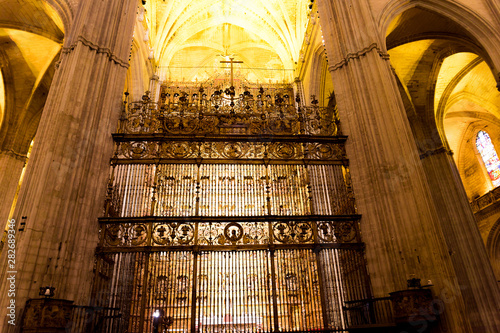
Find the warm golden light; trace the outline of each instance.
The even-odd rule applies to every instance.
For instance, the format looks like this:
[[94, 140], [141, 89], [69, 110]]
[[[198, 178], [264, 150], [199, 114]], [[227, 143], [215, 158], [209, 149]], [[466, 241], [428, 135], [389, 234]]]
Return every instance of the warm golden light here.
[[1, 70], [0, 73], [0, 126], [2, 125], [4, 112], [5, 108], [5, 91], [4, 82]]
[[8, 29], [2, 29], [1, 34], [6, 34], [15, 42], [27, 64], [35, 77], [40, 78], [40, 75], [43, 75], [56, 55], [61, 50], [61, 45], [47, 38], [34, 34], [18, 30]]
[[224, 57], [231, 56], [244, 62], [234, 67], [237, 75], [244, 77], [251, 82], [262, 82], [271, 83], [293, 82], [293, 73], [303, 40], [307, 16], [307, 2], [303, 0], [272, 2], [260, 0], [256, 1], [225, 0], [213, 1], [177, 1], [168, 2], [148, 1], [146, 8], [148, 22], [153, 26], [162, 28], [151, 34], [152, 38], [151, 45], [154, 50], [161, 80], [182, 81], [203, 81], [216, 76], [224, 75], [224, 67], [219, 63]]

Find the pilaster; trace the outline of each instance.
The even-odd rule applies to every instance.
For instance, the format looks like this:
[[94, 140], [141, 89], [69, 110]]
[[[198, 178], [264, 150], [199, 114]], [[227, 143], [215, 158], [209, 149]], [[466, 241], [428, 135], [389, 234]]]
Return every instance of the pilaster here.
[[441, 317], [440, 326], [442, 331], [457, 332], [472, 332], [459, 286], [443, 234], [440, 228], [436, 211], [408, 122], [403, 104], [383, 46], [383, 37], [379, 34], [367, 0], [326, 1], [318, 2], [318, 7], [339, 111], [344, 133], [349, 136], [346, 148], [350, 161], [353, 186], [356, 195], [358, 210], [363, 216], [361, 223], [362, 238], [367, 247], [366, 252], [369, 271], [375, 296], [386, 296], [389, 292], [404, 289], [407, 279], [413, 276], [434, 283], [433, 292]]
[[[59, 64], [45, 106], [26, 173], [27, 181], [22, 185], [14, 218], [27, 217], [25, 230], [16, 233], [16, 327], [6, 324], [6, 305], [9, 300], [3, 296], [1, 302], [2, 332], [14, 332], [19, 325], [21, 312], [28, 298], [36, 298], [40, 287], [48, 285], [56, 288], [55, 293], [57, 298], [73, 300], [80, 305], [88, 303], [92, 278], [93, 257], [98, 235], [97, 216], [102, 216], [109, 158], [112, 152], [113, 144], [110, 134], [117, 126], [134, 25], [138, 2], [134, 0], [86, 0], [81, 2], [73, 24], [67, 35]], [[2, 281], [6, 281], [6, 255], [5, 250], [2, 254]], [[6, 295], [7, 284], [2, 283], [1, 294]]]

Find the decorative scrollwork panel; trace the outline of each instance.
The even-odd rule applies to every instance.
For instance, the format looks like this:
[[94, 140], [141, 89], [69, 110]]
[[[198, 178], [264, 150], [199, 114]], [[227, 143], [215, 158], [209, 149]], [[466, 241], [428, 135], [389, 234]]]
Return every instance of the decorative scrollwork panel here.
[[324, 243], [342, 243], [359, 242], [359, 235], [357, 229], [357, 221], [323, 221], [321, 222], [317, 222], [318, 236], [319, 242]]
[[268, 229], [268, 224], [265, 222], [241, 222], [219, 223], [216, 222], [212, 223], [200, 223], [198, 227], [198, 245], [259, 245], [268, 244], [269, 240]]
[[[110, 248], [128, 246], [191, 246], [195, 245], [206, 246], [243, 246], [281, 244], [285, 245], [304, 244], [323, 244], [360, 243], [360, 238], [357, 220], [320, 221], [294, 220], [267, 222], [263, 221], [247, 222], [235, 221], [219, 222], [215, 220], [204, 222], [157, 222], [115, 223], [101, 223], [101, 230], [102, 246]], [[272, 241], [268, 232], [272, 232]]]
[[107, 247], [136, 246], [147, 246], [150, 233], [149, 229], [148, 224], [142, 223], [122, 223], [120, 224], [112, 224], [106, 225], [102, 228], [103, 240], [103, 245]]
[[272, 224], [273, 236], [275, 242], [285, 244], [297, 244], [310, 243], [314, 242], [313, 223], [304, 221], [285, 221], [283, 222], [276, 222]]
[[174, 222], [172, 223], [154, 223], [152, 231], [152, 245], [167, 246], [194, 245], [195, 229], [195, 223], [190, 223]]
[[343, 160], [347, 159], [345, 148], [344, 144], [334, 143], [305, 143], [307, 153], [306, 157], [310, 159], [325, 160]]

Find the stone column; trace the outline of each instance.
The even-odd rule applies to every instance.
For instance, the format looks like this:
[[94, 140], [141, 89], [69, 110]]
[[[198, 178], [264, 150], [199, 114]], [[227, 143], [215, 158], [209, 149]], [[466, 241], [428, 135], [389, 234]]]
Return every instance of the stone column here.
[[441, 146], [433, 150], [429, 150], [420, 156], [431, 191], [434, 203], [439, 209], [438, 213], [441, 228], [443, 232], [466, 306], [466, 310], [474, 332], [498, 332], [500, 328], [500, 292], [479, 231], [458, 171], [450, 151]]
[[[97, 218], [102, 215], [109, 160], [112, 154], [113, 144], [111, 136], [117, 125], [132, 39], [132, 35], [138, 4], [137, 0], [80, 0], [80, 6], [66, 38], [58, 69], [53, 80], [36, 137], [26, 176], [27, 180], [22, 187], [14, 217], [19, 221], [21, 216], [27, 216], [25, 230], [16, 234], [16, 327], [8, 325], [6, 314], [7, 297], [1, 296], [1, 332], [14, 332], [20, 323], [20, 314], [28, 298], [37, 298], [40, 287], [48, 285], [55, 288], [55, 298], [72, 300], [81, 305], [88, 304], [92, 279], [93, 258], [98, 236]], [[6, 295], [6, 252], [2, 251], [1, 295]]]
[[431, 280], [438, 310], [446, 306], [440, 322], [441, 330], [455, 333], [472, 331], [456, 276], [427, 183], [394, 76], [391, 71], [388, 56], [384, 51], [384, 35], [379, 33], [367, 0], [322, 1], [318, 1], [318, 6], [339, 113], [344, 133], [349, 136], [346, 147], [349, 158], [353, 184], [359, 213], [363, 215], [361, 222], [362, 237], [365, 243], [368, 267], [375, 296], [386, 296], [389, 292], [406, 289], [406, 280], [413, 276], [424, 281]]
[[3, 233], [3, 228], [4, 228], [8, 218], [15, 195], [23, 168], [27, 158], [26, 155], [21, 154], [11, 151], [0, 151], [0, 170], [3, 170], [0, 174], [0, 223]]

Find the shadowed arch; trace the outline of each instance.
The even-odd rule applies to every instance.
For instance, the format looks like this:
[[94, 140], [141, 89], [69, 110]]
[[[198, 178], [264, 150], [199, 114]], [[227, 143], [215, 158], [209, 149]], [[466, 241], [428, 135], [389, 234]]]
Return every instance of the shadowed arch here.
[[500, 281], [500, 217], [494, 224], [489, 233], [487, 239], [486, 246], [496, 278]]
[[[495, 75], [497, 82], [499, 82], [500, 55], [497, 51], [497, 47], [500, 43], [500, 37], [497, 31], [493, 30], [487, 22], [466, 7], [457, 3], [445, 1], [434, 2], [423, 0], [393, 0], [386, 5], [381, 14], [378, 21], [382, 34], [387, 32], [392, 22], [400, 15], [410, 10], [415, 9], [427, 12], [430, 15], [437, 15], [442, 17], [449, 21], [459, 33], [453, 34], [443, 31], [438, 34], [442, 37], [448, 36], [448, 38], [462, 37], [460, 42], [475, 45], [478, 49], [479, 53], [489, 65]], [[413, 34], [413, 38], [421, 38], [426, 34], [427, 39], [430, 35], [430, 31], [423, 30], [418, 34]], [[387, 41], [386, 47], [392, 43], [398, 43], [395, 41]], [[410, 34], [407, 38], [411, 38]]]

